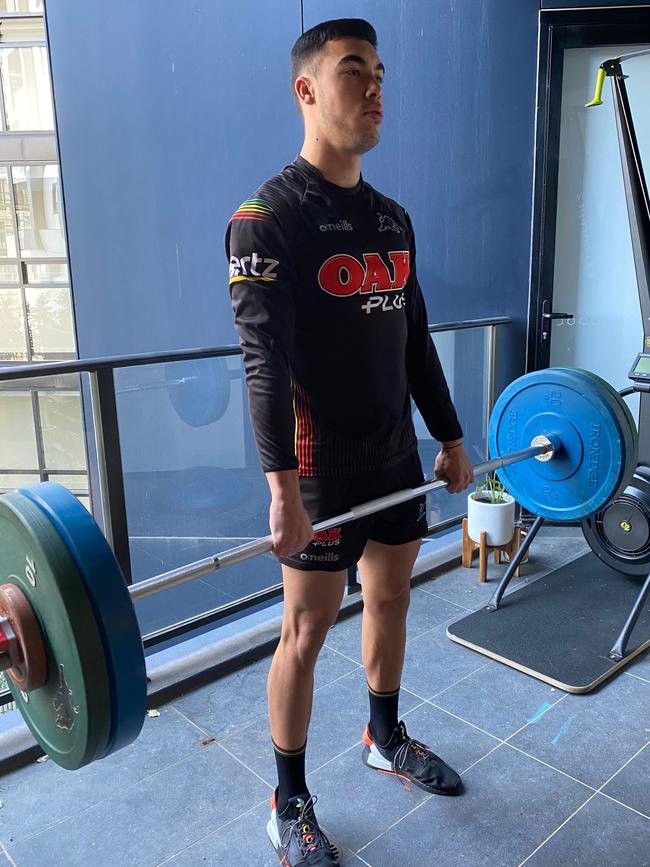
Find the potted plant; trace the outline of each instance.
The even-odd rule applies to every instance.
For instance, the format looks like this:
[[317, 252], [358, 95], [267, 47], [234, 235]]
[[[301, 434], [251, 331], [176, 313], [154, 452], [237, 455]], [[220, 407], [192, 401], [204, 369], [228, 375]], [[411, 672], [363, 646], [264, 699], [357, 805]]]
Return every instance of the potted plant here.
[[497, 546], [504, 545], [511, 541], [514, 533], [515, 519], [515, 500], [506, 490], [496, 475], [492, 474], [476, 486], [476, 490], [468, 495], [468, 507], [467, 530], [469, 536], [475, 543], [480, 543], [481, 530], [486, 532], [486, 544], [490, 546]]

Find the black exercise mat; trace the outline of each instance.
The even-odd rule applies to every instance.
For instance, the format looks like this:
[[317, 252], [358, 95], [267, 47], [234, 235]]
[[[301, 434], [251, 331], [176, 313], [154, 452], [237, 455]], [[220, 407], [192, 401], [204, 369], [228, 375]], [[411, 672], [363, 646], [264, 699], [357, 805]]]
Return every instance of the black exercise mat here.
[[588, 693], [650, 646], [650, 605], [646, 604], [628, 642], [627, 656], [621, 661], [610, 660], [608, 655], [643, 584], [644, 577], [623, 575], [600, 561], [592, 551], [504, 597], [498, 610], [490, 613], [484, 608], [450, 625], [447, 630], [448, 638], [568, 692]]

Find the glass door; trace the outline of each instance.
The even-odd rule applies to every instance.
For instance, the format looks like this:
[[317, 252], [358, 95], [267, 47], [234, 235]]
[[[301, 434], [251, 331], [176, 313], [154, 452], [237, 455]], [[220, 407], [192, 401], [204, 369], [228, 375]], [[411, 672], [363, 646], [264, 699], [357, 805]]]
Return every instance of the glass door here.
[[[605, 82], [602, 105], [585, 108], [592, 95], [598, 69], [603, 60], [650, 48], [648, 44], [566, 49], [564, 58], [555, 248], [552, 294], [552, 311], [572, 313], [570, 318], [544, 319], [550, 345], [550, 365], [586, 368], [595, 372], [620, 390], [630, 384], [627, 375], [635, 356], [643, 347], [643, 329], [610, 82]], [[650, 86], [650, 55], [628, 60], [624, 66], [627, 90], [644, 167], [650, 163], [650, 114], [647, 109]], [[550, 298], [545, 300], [546, 312], [551, 312]], [[638, 406], [638, 394], [630, 405]]]
[[[650, 6], [555, 10], [540, 12], [540, 37], [530, 299], [527, 358], [528, 370], [554, 366], [582, 367], [594, 371], [620, 390], [631, 384], [627, 375], [638, 352], [643, 349], [643, 325], [621, 161], [611, 77], [605, 78], [601, 105], [586, 107], [593, 97], [599, 67], [604, 61], [650, 48]], [[650, 160], [650, 115], [647, 110], [650, 81], [650, 55], [624, 60], [625, 84], [642, 159], [647, 177]], [[630, 408], [638, 417], [638, 394], [629, 399]]]

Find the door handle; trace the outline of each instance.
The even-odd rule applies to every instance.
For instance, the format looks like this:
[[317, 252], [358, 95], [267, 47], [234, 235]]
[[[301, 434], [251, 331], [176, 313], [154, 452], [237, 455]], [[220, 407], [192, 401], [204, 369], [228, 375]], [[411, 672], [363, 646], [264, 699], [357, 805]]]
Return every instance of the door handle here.
[[553, 320], [566, 319], [573, 319], [574, 314], [549, 311], [550, 305], [550, 300], [544, 300], [542, 307], [542, 325], [543, 325], [541, 337], [543, 343], [547, 342], [550, 336], [551, 323]]

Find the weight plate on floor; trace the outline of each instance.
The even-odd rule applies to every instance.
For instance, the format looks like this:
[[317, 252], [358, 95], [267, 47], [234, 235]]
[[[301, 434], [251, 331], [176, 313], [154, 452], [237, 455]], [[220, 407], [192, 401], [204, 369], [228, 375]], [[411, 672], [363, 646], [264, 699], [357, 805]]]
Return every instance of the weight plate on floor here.
[[[540, 516], [560, 521], [578, 520], [601, 509], [625, 485], [630, 456], [619, 406], [613, 406], [611, 393], [597, 380], [579, 371], [562, 368], [551, 368], [528, 374], [511, 383], [497, 400], [490, 419], [489, 436], [490, 454], [497, 456], [528, 447], [536, 435], [555, 435], [563, 444], [550, 461], [525, 460], [500, 469], [498, 474], [509, 492], [529, 511]], [[630, 444], [635, 449], [636, 437]]]
[[112, 722], [106, 755], [132, 743], [139, 735], [145, 718], [146, 706], [146, 676], [144, 654], [139, 627], [128, 588], [118, 563], [104, 536], [90, 514], [70, 491], [58, 484], [47, 482], [19, 491], [42, 510], [67, 547], [83, 578], [101, 631], [111, 690]]
[[19, 709], [36, 740], [54, 762], [71, 770], [80, 768], [105, 754], [111, 727], [111, 702], [109, 680], [101, 635], [83, 580], [67, 548], [43, 513], [28, 499], [16, 492], [0, 496], [0, 548], [2, 552], [0, 583], [14, 584], [25, 594], [39, 622], [47, 658], [47, 679], [42, 687], [31, 692], [23, 692], [10, 682], [11, 691]]

